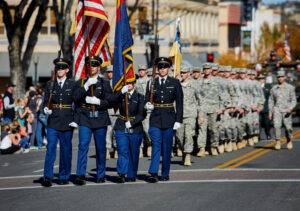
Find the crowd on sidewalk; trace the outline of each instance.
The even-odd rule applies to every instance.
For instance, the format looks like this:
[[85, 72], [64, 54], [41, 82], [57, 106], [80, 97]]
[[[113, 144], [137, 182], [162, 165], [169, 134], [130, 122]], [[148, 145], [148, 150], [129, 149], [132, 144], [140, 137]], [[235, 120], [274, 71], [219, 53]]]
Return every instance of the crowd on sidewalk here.
[[46, 131], [47, 118], [41, 108], [42, 103], [43, 99], [43, 89], [39, 86], [33, 86], [29, 88], [24, 96], [19, 98], [14, 98], [14, 84], [7, 84], [6, 87], [5, 93], [1, 95], [0, 100], [1, 128], [0, 154], [25, 153], [29, 152], [31, 150], [41, 150], [45, 148], [46, 141], [45, 137]]

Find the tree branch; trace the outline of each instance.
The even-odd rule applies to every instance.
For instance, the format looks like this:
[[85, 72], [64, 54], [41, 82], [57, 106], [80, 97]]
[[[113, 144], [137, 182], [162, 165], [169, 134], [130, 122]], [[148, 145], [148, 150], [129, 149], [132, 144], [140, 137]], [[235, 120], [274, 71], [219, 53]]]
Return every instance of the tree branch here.
[[31, 18], [33, 13], [37, 7], [38, 5], [37, 1], [36, 0], [32, 0], [27, 9], [25, 13], [23, 18], [22, 18], [20, 26], [21, 28], [21, 32], [19, 38], [20, 36], [20, 42], [21, 50], [24, 42], [24, 39], [27, 27], [28, 27], [28, 24]]
[[13, 27], [12, 18], [11, 14], [9, 10], [9, 7], [6, 1], [2, 0], [0, 0], [0, 9], [2, 10], [3, 16], [3, 21], [5, 25], [6, 33], [7, 31], [7, 37], [10, 44], [12, 40], [12, 38], [11, 40], [13, 33]]
[[49, 0], [41, 0], [41, 4], [39, 6], [38, 14], [37, 14], [34, 25], [30, 33], [27, 44], [26, 49], [23, 55], [22, 62], [22, 70], [26, 75], [30, 64], [31, 59], [34, 48], [38, 40], [38, 35], [41, 29], [43, 24], [46, 19], [47, 18], [46, 13], [48, 6]]
[[136, 0], [133, 7], [132, 6], [132, 10], [130, 10], [129, 19], [130, 21], [133, 15], [136, 11], [138, 9], [139, 3], [140, 0]]

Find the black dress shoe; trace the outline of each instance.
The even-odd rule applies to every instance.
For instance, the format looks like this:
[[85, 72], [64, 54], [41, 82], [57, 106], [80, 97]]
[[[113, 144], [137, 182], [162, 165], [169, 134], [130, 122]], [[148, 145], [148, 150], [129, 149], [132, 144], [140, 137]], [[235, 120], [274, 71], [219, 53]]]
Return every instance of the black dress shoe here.
[[148, 178], [148, 182], [151, 183], [157, 183], [158, 181], [158, 175], [156, 174], [150, 174], [150, 176]]
[[85, 176], [77, 176], [75, 180], [74, 179], [74, 184], [77, 185], [81, 186], [86, 184]]
[[98, 178], [97, 180], [96, 178], [96, 183], [105, 183], [106, 179], [105, 181], [105, 178]]
[[125, 181], [130, 182], [136, 182], [136, 178], [127, 178], [127, 180]]
[[169, 181], [169, 176], [162, 176], [161, 179], [161, 181]]
[[125, 183], [125, 175], [121, 174], [117, 177], [117, 183]]
[[43, 177], [41, 182], [42, 186], [47, 187], [51, 187], [52, 185], [52, 180], [50, 178], [44, 177]]
[[58, 185], [65, 185], [69, 184], [69, 181], [67, 180], [59, 180], [58, 183]]

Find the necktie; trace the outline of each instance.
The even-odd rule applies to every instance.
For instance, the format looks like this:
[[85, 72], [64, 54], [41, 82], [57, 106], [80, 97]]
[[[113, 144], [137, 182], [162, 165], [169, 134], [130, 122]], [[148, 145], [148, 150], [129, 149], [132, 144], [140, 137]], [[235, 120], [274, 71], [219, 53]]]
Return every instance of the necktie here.
[[163, 77], [161, 80], [161, 86], [164, 86], [164, 83], [165, 79]]
[[62, 87], [62, 82], [60, 80], [59, 85], [61, 89]]

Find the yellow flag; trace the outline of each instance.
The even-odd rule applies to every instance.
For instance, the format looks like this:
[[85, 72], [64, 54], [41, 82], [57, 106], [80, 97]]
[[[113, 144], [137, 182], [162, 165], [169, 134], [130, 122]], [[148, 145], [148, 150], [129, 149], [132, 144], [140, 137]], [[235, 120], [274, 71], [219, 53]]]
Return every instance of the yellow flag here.
[[171, 47], [170, 55], [169, 55], [172, 59], [173, 60], [174, 72], [174, 76], [178, 76], [176, 75], [180, 74], [180, 70], [182, 62], [182, 55], [180, 51], [180, 46], [178, 42], [179, 41], [175, 41], [173, 44], [172, 49]]

